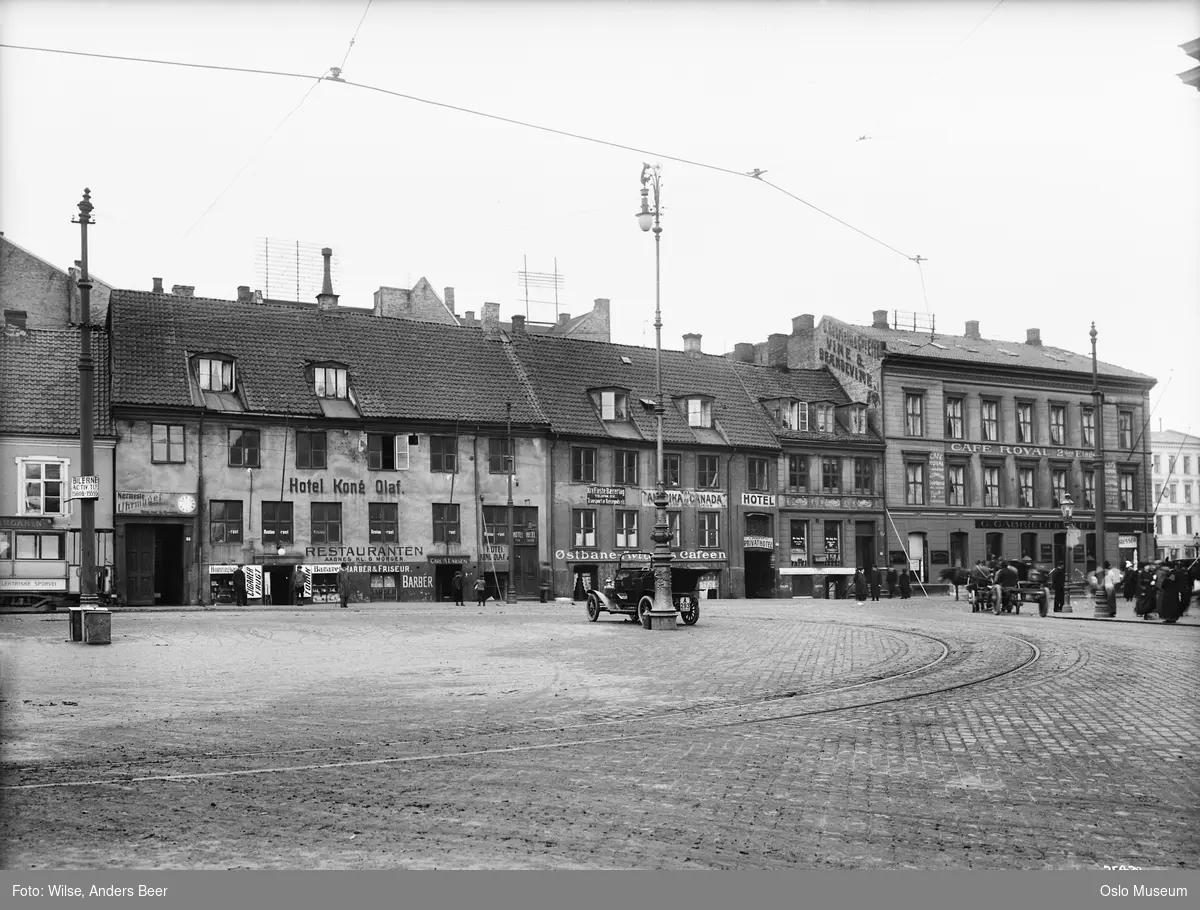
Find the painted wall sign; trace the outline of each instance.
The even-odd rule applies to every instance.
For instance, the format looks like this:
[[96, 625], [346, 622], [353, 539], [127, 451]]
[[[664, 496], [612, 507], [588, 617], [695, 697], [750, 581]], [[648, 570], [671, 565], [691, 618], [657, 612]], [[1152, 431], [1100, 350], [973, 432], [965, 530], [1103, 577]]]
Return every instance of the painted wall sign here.
[[509, 558], [509, 547], [505, 544], [484, 544], [482, 548], [481, 559], [490, 562], [507, 562]]
[[590, 504], [626, 504], [626, 488], [622, 486], [591, 486], [587, 488], [586, 501]]
[[[288, 481], [288, 491], [292, 494], [304, 493], [322, 495], [326, 494], [358, 496], [367, 494], [368, 488], [366, 481], [360, 480], [335, 478], [328, 486], [324, 477], [305, 479], [290, 477]], [[377, 479], [373, 485], [373, 492], [377, 495], [398, 496], [402, 494], [402, 488], [400, 482]]]
[[770, 537], [748, 535], [743, 537], [743, 544], [746, 549], [769, 550], [774, 550], [774, 539]]
[[178, 491], [142, 491], [116, 490], [116, 514], [156, 515], [173, 514], [196, 514], [196, 499], [193, 493]]
[[992, 454], [1031, 457], [1042, 457], [1072, 459], [1072, 458], [1089, 459], [1094, 458], [1094, 451], [1052, 447], [1043, 447], [1012, 445], [1004, 445], [988, 443], [974, 443], [956, 442], [949, 445], [949, 451], [956, 453], [976, 453], [986, 455]]
[[781, 508], [816, 509], [857, 509], [862, 510], [878, 508], [873, 500], [861, 498], [855, 499], [846, 498], [838, 499], [829, 497], [803, 496], [785, 494], [780, 497]]
[[9, 516], [0, 518], [0, 529], [21, 530], [36, 530], [53, 528], [53, 519], [48, 517], [34, 517]]
[[944, 565], [948, 565], [950, 561], [948, 551], [936, 550], [931, 551], [930, 560], [931, 564]]
[[595, 562], [615, 562], [620, 560], [623, 564], [627, 563], [632, 564], [642, 562], [647, 562], [652, 558], [649, 553], [634, 551], [570, 550], [560, 549], [555, 552], [556, 558], [568, 561]]
[[99, 475], [82, 475], [71, 477], [69, 486], [71, 499], [99, 499], [99, 490], [100, 480]]
[[1053, 558], [1053, 545], [1051, 544], [1042, 543], [1040, 546], [1040, 561], [1045, 563], [1050, 562]]
[[929, 454], [928, 503], [945, 503], [945, 468], [944, 453], [940, 451], [931, 451]]
[[878, 379], [882, 364], [883, 346], [880, 341], [855, 332], [849, 326], [827, 316], [822, 319], [820, 329], [822, 337], [817, 354], [820, 366], [826, 366], [849, 384], [847, 391], [856, 400], [865, 400], [869, 407], [877, 407], [880, 403]]
[[1135, 535], [1118, 535], [1118, 548], [1137, 548], [1137, 539]]
[[[691, 490], [667, 490], [668, 506], [691, 506], [715, 508], [728, 508], [728, 496], [726, 492]], [[641, 494], [642, 505], [654, 505], [654, 490], [642, 489]]]
[[339, 562], [356, 563], [399, 562], [408, 559], [424, 559], [424, 548], [420, 546], [380, 545], [378, 546], [308, 546], [305, 551], [305, 559], [319, 559]]
[[469, 556], [463, 555], [431, 555], [427, 558], [429, 563], [435, 565], [460, 565], [470, 562]]
[[774, 507], [776, 504], [776, 497], [774, 494], [752, 493], [746, 492], [741, 495], [741, 505], [755, 507]]
[[65, 578], [42, 579], [26, 578], [0, 578], [0, 591], [39, 591], [50, 590], [65, 591], [67, 583]]

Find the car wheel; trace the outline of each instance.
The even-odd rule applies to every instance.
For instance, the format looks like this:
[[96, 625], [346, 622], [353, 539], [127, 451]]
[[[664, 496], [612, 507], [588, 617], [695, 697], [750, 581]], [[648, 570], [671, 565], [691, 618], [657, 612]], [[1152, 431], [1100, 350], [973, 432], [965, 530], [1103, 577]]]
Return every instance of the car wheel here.
[[600, 609], [598, 598], [594, 595], [589, 595], [587, 602], [587, 614], [589, 621], [594, 622], [598, 620]]
[[695, 625], [699, 617], [699, 607], [698, 600], [692, 598], [688, 598], [689, 602], [688, 606], [681, 610], [680, 615], [682, 620], [685, 625]]
[[645, 622], [646, 615], [654, 609], [654, 601], [649, 595], [643, 595], [638, 604], [638, 621]]

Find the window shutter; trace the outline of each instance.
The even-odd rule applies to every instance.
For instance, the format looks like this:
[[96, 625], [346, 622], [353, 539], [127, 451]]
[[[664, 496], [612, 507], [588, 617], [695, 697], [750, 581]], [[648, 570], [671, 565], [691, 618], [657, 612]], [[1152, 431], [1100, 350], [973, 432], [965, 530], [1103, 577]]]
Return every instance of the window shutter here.
[[408, 470], [410, 467], [410, 455], [409, 438], [408, 434], [397, 434], [395, 437], [394, 449], [395, 447], [395, 466], [396, 470]]

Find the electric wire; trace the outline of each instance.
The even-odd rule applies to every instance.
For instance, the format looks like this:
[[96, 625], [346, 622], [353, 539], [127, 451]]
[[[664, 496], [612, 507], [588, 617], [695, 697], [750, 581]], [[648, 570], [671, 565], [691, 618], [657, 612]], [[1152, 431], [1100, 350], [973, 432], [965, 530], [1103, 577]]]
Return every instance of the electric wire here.
[[364, 21], [370, 8], [372, 0], [368, 0], [366, 7], [362, 16], [354, 32], [339, 70], [344, 70], [346, 63], [355, 43], [357, 37]]
[[242, 67], [195, 63], [89, 52], [0, 43], [0, 48], [4, 48], [94, 58], [172, 66], [275, 76], [306, 79], [315, 78], [310, 74], [306, 74]]

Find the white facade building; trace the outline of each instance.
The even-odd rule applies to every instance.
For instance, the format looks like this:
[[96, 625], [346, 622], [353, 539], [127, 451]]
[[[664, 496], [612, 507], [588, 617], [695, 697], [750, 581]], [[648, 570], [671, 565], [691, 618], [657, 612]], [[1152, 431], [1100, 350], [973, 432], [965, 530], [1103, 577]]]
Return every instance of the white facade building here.
[[1200, 437], [1172, 430], [1151, 432], [1152, 475], [1157, 556], [1161, 558], [1194, 558], [1199, 554], [1197, 548], [1200, 543]]

